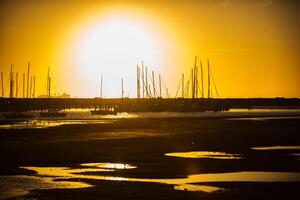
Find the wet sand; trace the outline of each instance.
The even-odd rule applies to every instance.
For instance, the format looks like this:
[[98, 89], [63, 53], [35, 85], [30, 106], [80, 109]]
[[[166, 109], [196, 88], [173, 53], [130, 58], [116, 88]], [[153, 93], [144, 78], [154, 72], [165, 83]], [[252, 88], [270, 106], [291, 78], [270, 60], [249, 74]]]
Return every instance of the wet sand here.
[[[137, 167], [133, 169], [96, 172], [87, 172], [91, 175], [114, 176], [129, 178], [161, 179], [168, 178], [185, 178], [189, 175], [207, 173], [218, 173], [248, 171], [285, 172], [300, 172], [300, 161], [292, 154], [298, 154], [300, 150], [290, 149], [279, 149], [265, 151], [252, 149], [252, 147], [285, 146], [300, 146], [300, 119], [271, 119], [262, 121], [186, 118], [164, 118], [162, 119], [123, 119], [111, 120], [107, 119], [109, 123], [97, 124], [73, 124], [41, 129], [2, 129], [0, 135], [0, 157], [1, 161], [0, 172], [2, 176], [13, 175], [34, 175], [35, 171], [27, 170], [19, 166], [56, 167], [77, 167], [84, 163], [97, 163], [101, 162], [120, 163], [127, 163]], [[88, 198], [93, 199], [225, 199], [296, 199], [300, 197], [296, 190], [300, 187], [300, 182], [213, 182], [205, 183], [206, 186], [214, 186], [223, 188], [226, 190], [212, 193], [174, 190], [173, 185], [154, 183], [85, 179], [84, 183], [95, 185], [95, 187], [91, 187], [76, 189], [52, 189], [34, 190], [22, 197], [28, 198], [49, 199], [57, 198], [76, 199]], [[242, 155], [243, 159], [186, 158], [164, 155], [175, 152], [190, 152], [192, 151], [214, 151]]]

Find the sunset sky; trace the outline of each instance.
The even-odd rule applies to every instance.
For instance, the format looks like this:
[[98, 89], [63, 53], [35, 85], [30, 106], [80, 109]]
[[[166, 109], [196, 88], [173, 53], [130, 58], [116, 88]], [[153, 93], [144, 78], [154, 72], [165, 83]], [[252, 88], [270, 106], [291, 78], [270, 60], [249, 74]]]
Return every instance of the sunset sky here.
[[61, 93], [65, 92], [77, 97], [92, 97], [99, 96], [101, 73], [104, 77], [104, 87], [103, 92], [105, 97], [119, 97], [121, 93], [121, 78], [124, 78], [125, 96], [136, 97], [136, 66], [143, 60], [150, 70], [154, 70], [156, 74], [161, 73], [162, 77], [172, 96], [175, 94], [183, 72], [188, 77], [196, 55], [206, 64], [206, 59], [210, 60], [213, 73], [220, 97], [300, 97], [300, 17], [298, 13], [300, 8], [300, 3], [292, 0], [238, 0], [160, 1], [102, 1], [90, 0], [82, 1], [40, 0], [1, 0], [0, 5], [0, 71], [4, 72], [5, 91], [8, 96], [8, 82], [10, 65], [13, 64], [15, 72], [19, 72], [19, 78], [27, 69], [27, 61], [31, 62], [32, 74], [37, 76], [37, 95], [46, 94], [46, 79], [48, 67], [50, 67], [53, 84], [53, 93]]

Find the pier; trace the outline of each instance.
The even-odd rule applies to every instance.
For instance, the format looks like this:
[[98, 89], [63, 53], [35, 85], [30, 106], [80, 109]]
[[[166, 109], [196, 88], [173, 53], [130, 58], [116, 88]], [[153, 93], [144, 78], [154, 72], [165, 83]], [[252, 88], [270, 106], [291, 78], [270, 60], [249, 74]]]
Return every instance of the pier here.
[[184, 98], [129, 98], [58, 98], [0, 98], [0, 112], [21, 111], [36, 111], [54, 109], [64, 110], [71, 109], [89, 109], [108, 108], [112, 108], [119, 112], [158, 112], [162, 111], [179, 112], [190, 112], [213, 111], [225, 111], [231, 109], [244, 109], [267, 108], [300, 108], [300, 99], [296, 98], [247, 98], [249, 99], [241, 98], [211, 98], [209, 99], [203, 98], [194, 99]]

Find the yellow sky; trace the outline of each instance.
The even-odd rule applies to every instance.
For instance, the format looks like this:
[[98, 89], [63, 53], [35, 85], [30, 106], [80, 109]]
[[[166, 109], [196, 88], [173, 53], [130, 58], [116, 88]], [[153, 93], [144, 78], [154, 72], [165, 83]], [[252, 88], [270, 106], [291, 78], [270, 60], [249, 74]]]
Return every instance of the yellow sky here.
[[210, 59], [213, 74], [221, 97], [300, 97], [299, 38], [299, 17], [297, 13], [300, 6], [295, 1], [261, 0], [159, 1], [86, 1], [0, 1], [0, 71], [4, 71], [6, 92], [8, 95], [8, 86], [7, 82], [10, 64], [14, 64], [14, 69], [20, 73], [26, 72], [27, 61], [31, 61], [33, 74], [37, 76], [37, 94], [44, 94], [46, 90], [46, 78], [47, 68], [51, 66], [51, 71], [53, 83], [53, 92], [61, 93], [66, 92], [78, 97], [93, 97], [99, 95], [99, 79], [102, 72], [104, 76], [104, 97], [117, 97], [121, 95], [121, 78], [124, 77], [125, 89], [125, 95], [136, 96], [135, 78], [137, 65], [143, 60], [148, 67], [156, 73], [161, 73], [163, 79], [171, 94], [175, 95], [183, 71], [188, 77], [196, 55], [204, 61]]

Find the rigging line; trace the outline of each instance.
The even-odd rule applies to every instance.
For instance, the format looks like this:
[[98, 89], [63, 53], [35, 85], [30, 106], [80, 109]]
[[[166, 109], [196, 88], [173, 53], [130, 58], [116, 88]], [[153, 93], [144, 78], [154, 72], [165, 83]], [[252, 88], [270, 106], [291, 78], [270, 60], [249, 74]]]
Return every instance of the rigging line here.
[[171, 97], [170, 96], [167, 88], [162, 78], [162, 81], [164, 88], [165, 89], [167, 98]]
[[210, 71], [210, 72], [212, 79], [213, 83], [217, 96], [218, 98], [219, 96], [219, 94], [216, 86], [212, 72], [211, 68]]
[[188, 97], [187, 94], [188, 96], [188, 92], [190, 81], [191, 80], [188, 80], [186, 86], [184, 94], [186, 97], [187, 99]]
[[[155, 81], [153, 84], [153, 81], [151, 77], [152, 77], [152, 75], [148, 73], [148, 74], [150, 78], [150, 80], [153, 86], [154, 85], [156, 87]], [[158, 96], [158, 95], [157, 91], [154, 91], [156, 96]], [[151, 89], [150, 92], [151, 94]]]
[[177, 89], [175, 96], [176, 99], [177, 97], [177, 95], [181, 86], [182, 82], [182, 81], [181, 79]]

